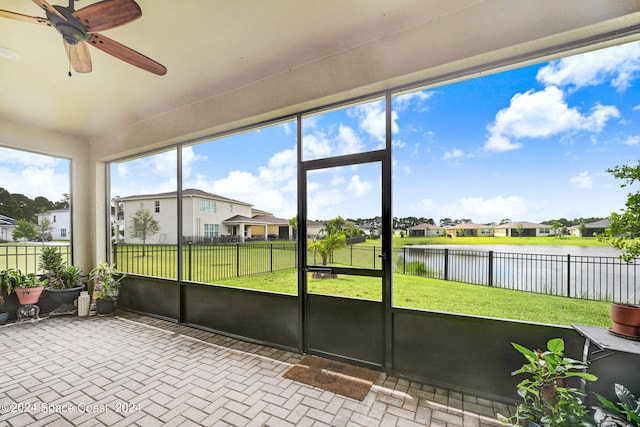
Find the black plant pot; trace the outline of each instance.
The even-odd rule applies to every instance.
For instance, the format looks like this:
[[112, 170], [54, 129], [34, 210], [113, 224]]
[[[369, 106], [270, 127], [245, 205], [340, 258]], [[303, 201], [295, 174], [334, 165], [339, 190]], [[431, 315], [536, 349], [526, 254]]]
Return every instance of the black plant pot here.
[[74, 304], [75, 300], [79, 297], [80, 293], [84, 288], [84, 286], [77, 286], [77, 287], [65, 289], [47, 289], [48, 295], [53, 302], [58, 304], [58, 307], [49, 314], [52, 315], [57, 315], [76, 314], [77, 308]]
[[96, 300], [96, 310], [98, 315], [101, 316], [105, 316], [112, 315], [115, 311], [115, 301], [113, 300]]

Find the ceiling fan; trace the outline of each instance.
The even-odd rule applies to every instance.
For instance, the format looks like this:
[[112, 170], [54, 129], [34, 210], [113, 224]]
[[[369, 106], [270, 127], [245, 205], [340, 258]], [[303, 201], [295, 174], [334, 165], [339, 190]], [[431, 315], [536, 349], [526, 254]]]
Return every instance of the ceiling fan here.
[[53, 27], [62, 35], [69, 62], [75, 71], [79, 73], [89, 73], [92, 69], [92, 65], [88, 45], [93, 46], [121, 60], [157, 75], [164, 75], [167, 71], [166, 67], [138, 52], [104, 36], [96, 32], [107, 30], [130, 22], [142, 16], [142, 11], [139, 5], [133, 0], [104, 0], [76, 10], [74, 6], [75, 0], [69, 0], [69, 7], [52, 5], [46, 0], [31, 0], [44, 10], [47, 18], [34, 17], [0, 9], [0, 16], [7, 18]]

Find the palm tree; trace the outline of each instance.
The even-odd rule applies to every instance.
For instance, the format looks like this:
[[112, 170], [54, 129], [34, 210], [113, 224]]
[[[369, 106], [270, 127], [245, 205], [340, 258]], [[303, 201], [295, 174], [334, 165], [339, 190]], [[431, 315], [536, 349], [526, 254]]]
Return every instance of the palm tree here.
[[315, 238], [308, 243], [308, 247], [315, 254], [319, 255], [322, 259], [322, 265], [327, 265], [327, 261], [334, 251], [342, 248], [346, 246], [346, 237], [343, 232], [339, 231], [328, 235], [322, 239]]

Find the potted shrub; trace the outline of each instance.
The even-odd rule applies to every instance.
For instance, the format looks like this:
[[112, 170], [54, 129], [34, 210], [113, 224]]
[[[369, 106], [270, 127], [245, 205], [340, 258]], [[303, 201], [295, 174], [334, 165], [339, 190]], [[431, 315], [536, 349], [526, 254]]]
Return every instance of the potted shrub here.
[[54, 315], [69, 314], [74, 314], [76, 310], [74, 303], [84, 288], [82, 281], [84, 276], [81, 269], [71, 265], [67, 266], [63, 260], [61, 254], [57, 248], [53, 247], [44, 247], [40, 256], [39, 267], [44, 273], [42, 277], [47, 281], [47, 292], [52, 300], [58, 304], [57, 308], [50, 313]]
[[640, 399], [636, 398], [625, 386], [619, 384], [615, 384], [615, 393], [620, 401], [616, 405], [604, 397], [596, 393], [596, 396], [601, 405], [595, 408], [594, 418], [598, 426], [603, 427], [616, 427], [621, 426], [632, 427], [636, 427], [640, 426]]
[[521, 368], [513, 372], [512, 375], [527, 374], [528, 376], [517, 385], [518, 395], [524, 400], [517, 406], [515, 415], [508, 418], [499, 414], [498, 418], [509, 425], [522, 426], [566, 427], [587, 426], [593, 426], [595, 421], [590, 417], [588, 408], [584, 405], [583, 400], [585, 393], [566, 384], [565, 380], [569, 378], [583, 379], [587, 381], [593, 381], [597, 379], [594, 375], [584, 372], [588, 364], [564, 356], [564, 341], [560, 338], [548, 340], [546, 351], [532, 350], [512, 342], [513, 347], [525, 357], [526, 361]]
[[126, 276], [118, 271], [114, 264], [110, 264], [102, 262], [90, 272], [90, 277], [94, 282], [94, 295], [96, 295], [96, 308], [98, 315], [112, 315], [115, 311], [115, 304], [118, 298], [122, 279]]
[[22, 307], [18, 308], [17, 313], [18, 322], [26, 318], [35, 319], [39, 319], [39, 307], [36, 305], [44, 289], [45, 282], [33, 273], [28, 274], [24, 274], [17, 268], [11, 268], [0, 273], [0, 286], [6, 289], [7, 294], [15, 292]]

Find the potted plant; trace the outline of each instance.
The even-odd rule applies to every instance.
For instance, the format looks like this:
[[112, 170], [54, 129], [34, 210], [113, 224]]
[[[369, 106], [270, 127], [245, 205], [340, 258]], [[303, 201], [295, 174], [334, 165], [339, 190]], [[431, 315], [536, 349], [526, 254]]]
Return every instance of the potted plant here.
[[39, 307], [36, 305], [44, 289], [45, 282], [33, 273], [28, 274], [24, 274], [17, 268], [11, 268], [0, 273], [0, 283], [6, 290], [8, 294], [15, 292], [22, 307], [18, 308], [17, 313], [18, 321], [29, 319], [39, 319]]
[[84, 276], [81, 269], [75, 266], [65, 264], [58, 249], [54, 247], [44, 247], [40, 256], [39, 267], [44, 273], [42, 277], [47, 281], [47, 292], [53, 301], [58, 303], [58, 307], [50, 313], [54, 315], [69, 314], [74, 314], [76, 310], [74, 303], [84, 288], [82, 281]]
[[636, 427], [640, 426], [640, 399], [636, 398], [625, 386], [619, 384], [615, 384], [615, 393], [620, 401], [616, 405], [604, 397], [596, 393], [596, 396], [601, 406], [594, 407], [595, 411], [594, 416], [597, 425], [601, 427], [616, 427], [620, 426], [627, 427]]
[[115, 311], [115, 303], [118, 298], [122, 280], [124, 279], [125, 275], [118, 271], [114, 264], [110, 264], [102, 262], [90, 272], [90, 277], [94, 282], [94, 290], [96, 297], [96, 308], [98, 315], [112, 315]]
[[617, 303], [611, 303], [611, 318], [613, 325], [610, 329], [611, 332], [622, 337], [636, 339], [640, 337], [640, 305]]
[[526, 363], [519, 369], [513, 372], [512, 375], [527, 374], [529, 375], [517, 385], [518, 395], [524, 400], [517, 406], [515, 415], [508, 418], [499, 414], [498, 418], [509, 425], [522, 426], [568, 427], [596, 425], [589, 415], [589, 411], [583, 402], [584, 393], [580, 390], [569, 386], [564, 382], [569, 378], [576, 378], [594, 382], [597, 378], [593, 375], [585, 372], [588, 364], [564, 356], [564, 342], [560, 337], [548, 341], [546, 351], [532, 350], [512, 342], [513, 347], [525, 357]]

